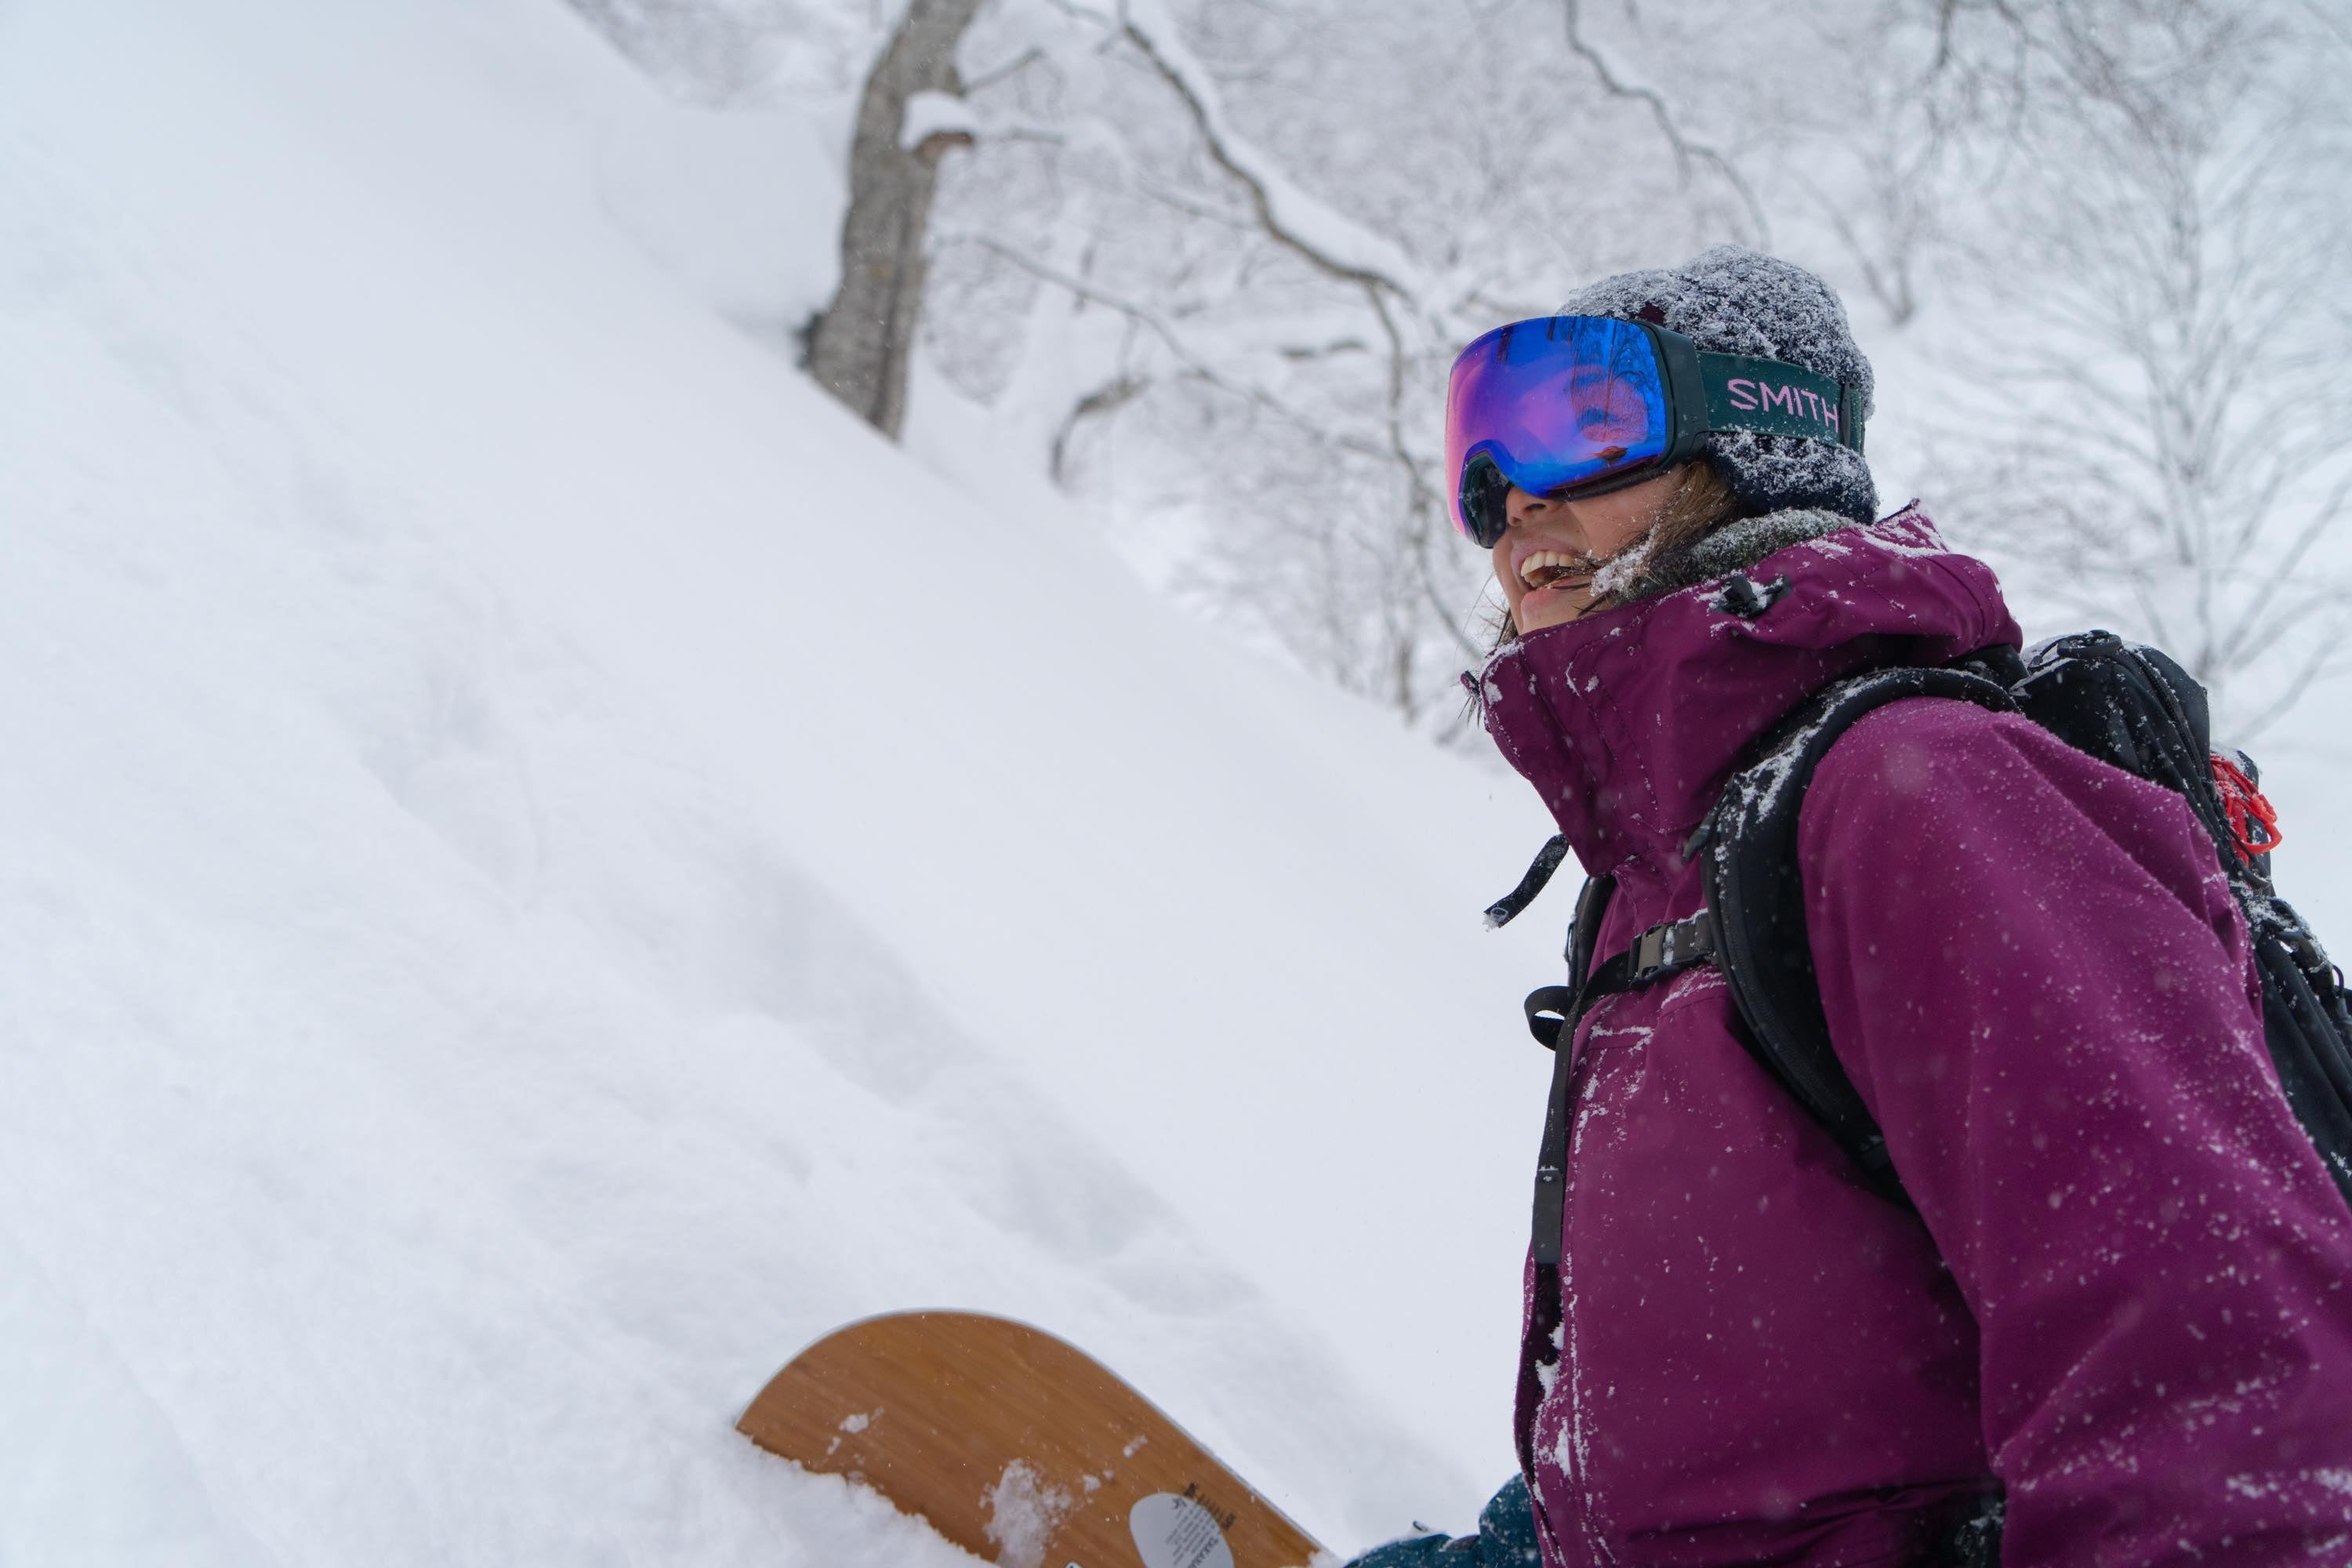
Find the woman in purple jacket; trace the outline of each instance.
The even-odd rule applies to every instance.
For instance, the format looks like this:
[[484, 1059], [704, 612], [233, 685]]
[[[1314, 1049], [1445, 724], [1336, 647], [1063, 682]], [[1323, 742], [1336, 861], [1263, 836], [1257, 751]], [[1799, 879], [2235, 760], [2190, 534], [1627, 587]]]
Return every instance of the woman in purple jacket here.
[[[2284, 1100], [2265, 1049], [2245, 926], [2205, 834], [2180, 798], [2077, 752], [2021, 716], [1925, 697], [1881, 707], [1840, 738], [1811, 781], [1798, 822], [1808, 936], [1835, 1053], [1879, 1124], [1914, 1213], [1873, 1193], [1836, 1142], [1748, 1055], [1722, 973], [1705, 964], [1591, 1006], [1571, 1038], [1556, 1331], [1532, 1284], [1517, 1412], [1524, 1471], [1467, 1539], [1419, 1538], [1380, 1549], [1365, 1564], [1936, 1564], [1994, 1552], [2008, 1565], [2352, 1563], [2352, 1215]], [[1939, 664], [2021, 637], [1989, 567], [1948, 549], [1916, 505], [1881, 520], [1859, 437], [1873, 380], [1833, 293], [1797, 267], [1727, 246], [1678, 268], [1617, 276], [1465, 350], [1449, 401], [1462, 526], [1491, 552], [1512, 633], [1477, 676], [1478, 708], [1496, 743], [1540, 794], [1587, 871], [1616, 879], [1596, 953], [1704, 907], [1699, 868], [1682, 850], [1746, 746], [1822, 685], [1878, 666]], [[1726, 578], [1786, 586], [1763, 605], [1727, 603]]]

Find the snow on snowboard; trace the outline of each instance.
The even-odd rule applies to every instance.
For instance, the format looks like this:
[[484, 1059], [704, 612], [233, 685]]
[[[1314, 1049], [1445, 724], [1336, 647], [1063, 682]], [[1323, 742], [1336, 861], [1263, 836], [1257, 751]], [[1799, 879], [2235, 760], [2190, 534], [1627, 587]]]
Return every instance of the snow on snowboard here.
[[759, 1446], [814, 1471], [839, 1474], [878, 1491], [902, 1511], [921, 1516], [948, 1541], [1005, 1568], [1297, 1568], [1330, 1560], [1314, 1541], [1118, 1376], [1065, 1342], [1013, 1321], [964, 1312], [922, 1311], [879, 1316], [845, 1326], [811, 1345], [776, 1374], [743, 1414], [737, 1427]]

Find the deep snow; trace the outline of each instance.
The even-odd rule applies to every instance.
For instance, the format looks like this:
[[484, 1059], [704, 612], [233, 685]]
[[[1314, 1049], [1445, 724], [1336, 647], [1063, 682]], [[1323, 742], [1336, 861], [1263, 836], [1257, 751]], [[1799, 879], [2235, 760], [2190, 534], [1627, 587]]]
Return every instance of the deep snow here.
[[[0, 1563], [942, 1563], [962, 1559], [840, 1483], [798, 1477], [732, 1436], [731, 1417], [780, 1361], [842, 1320], [919, 1304], [1010, 1311], [1101, 1353], [1339, 1549], [1428, 1520], [1462, 1528], [1504, 1471], [1524, 1195], [1547, 1066], [1518, 1027], [1516, 997], [1555, 975], [1564, 892], [1498, 936], [1476, 921], [1549, 828], [1517, 782], [1444, 756], [1344, 699], [1241, 656], [1143, 591], [982, 413], [933, 396], [903, 454], [831, 405], [776, 351], [781, 330], [823, 295], [838, 199], [838, 124], [669, 106], [554, 0], [16, 0], [0, 11], [0, 713], [1, 927], [15, 959], [0, 1039]], [[2291, 897], [2344, 869], [2331, 764], [2277, 756]]]
[[1518, 1029], [1515, 997], [1556, 967], [1556, 920], [1489, 936], [1475, 917], [1548, 831], [1531, 800], [1296, 675], [1253, 663], [1139, 588], [1087, 521], [1014, 471], [975, 410], [929, 418], [926, 468], [835, 409], [762, 337], [822, 289], [837, 202], [824, 126], [673, 109], [552, 0], [409, 0], [407, 4], [26, 0], [0, 11], [0, 492], [12, 550], [0, 586], [0, 712], [11, 738], [0, 913], [16, 963], [0, 1037], [0, 1562], [944, 1562], [917, 1531], [749, 1449], [730, 1423], [774, 1365], [830, 1325], [876, 1310], [941, 1304], [1008, 1311], [1065, 1333], [1119, 1367], [1335, 1547], [1470, 1513], [1505, 1470], [1522, 1196], [1545, 1067]]

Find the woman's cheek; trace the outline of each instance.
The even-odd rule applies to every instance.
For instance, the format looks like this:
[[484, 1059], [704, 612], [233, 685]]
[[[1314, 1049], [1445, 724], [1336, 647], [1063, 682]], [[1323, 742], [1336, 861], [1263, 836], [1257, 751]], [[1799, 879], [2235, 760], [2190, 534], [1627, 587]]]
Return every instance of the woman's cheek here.
[[1496, 546], [1491, 555], [1491, 566], [1515, 625], [1520, 601], [1524, 595], [1524, 589], [1517, 582], [1510, 564], [1507, 542]]

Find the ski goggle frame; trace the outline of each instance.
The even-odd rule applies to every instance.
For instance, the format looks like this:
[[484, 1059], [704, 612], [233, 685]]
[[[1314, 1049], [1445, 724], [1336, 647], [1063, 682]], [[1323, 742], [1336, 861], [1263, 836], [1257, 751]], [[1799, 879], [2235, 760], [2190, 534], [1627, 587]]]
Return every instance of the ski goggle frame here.
[[1863, 449], [1863, 395], [1831, 377], [1782, 361], [1699, 351], [1688, 337], [1649, 323], [1591, 316], [1550, 316], [1517, 321], [1482, 334], [1456, 356], [1447, 397], [1446, 470], [1453, 482], [1451, 510], [1457, 529], [1482, 547], [1492, 549], [1507, 530], [1506, 497], [1512, 487], [1546, 499], [1593, 496], [1647, 479], [1696, 455], [1710, 431], [1741, 430], [1827, 441]]

